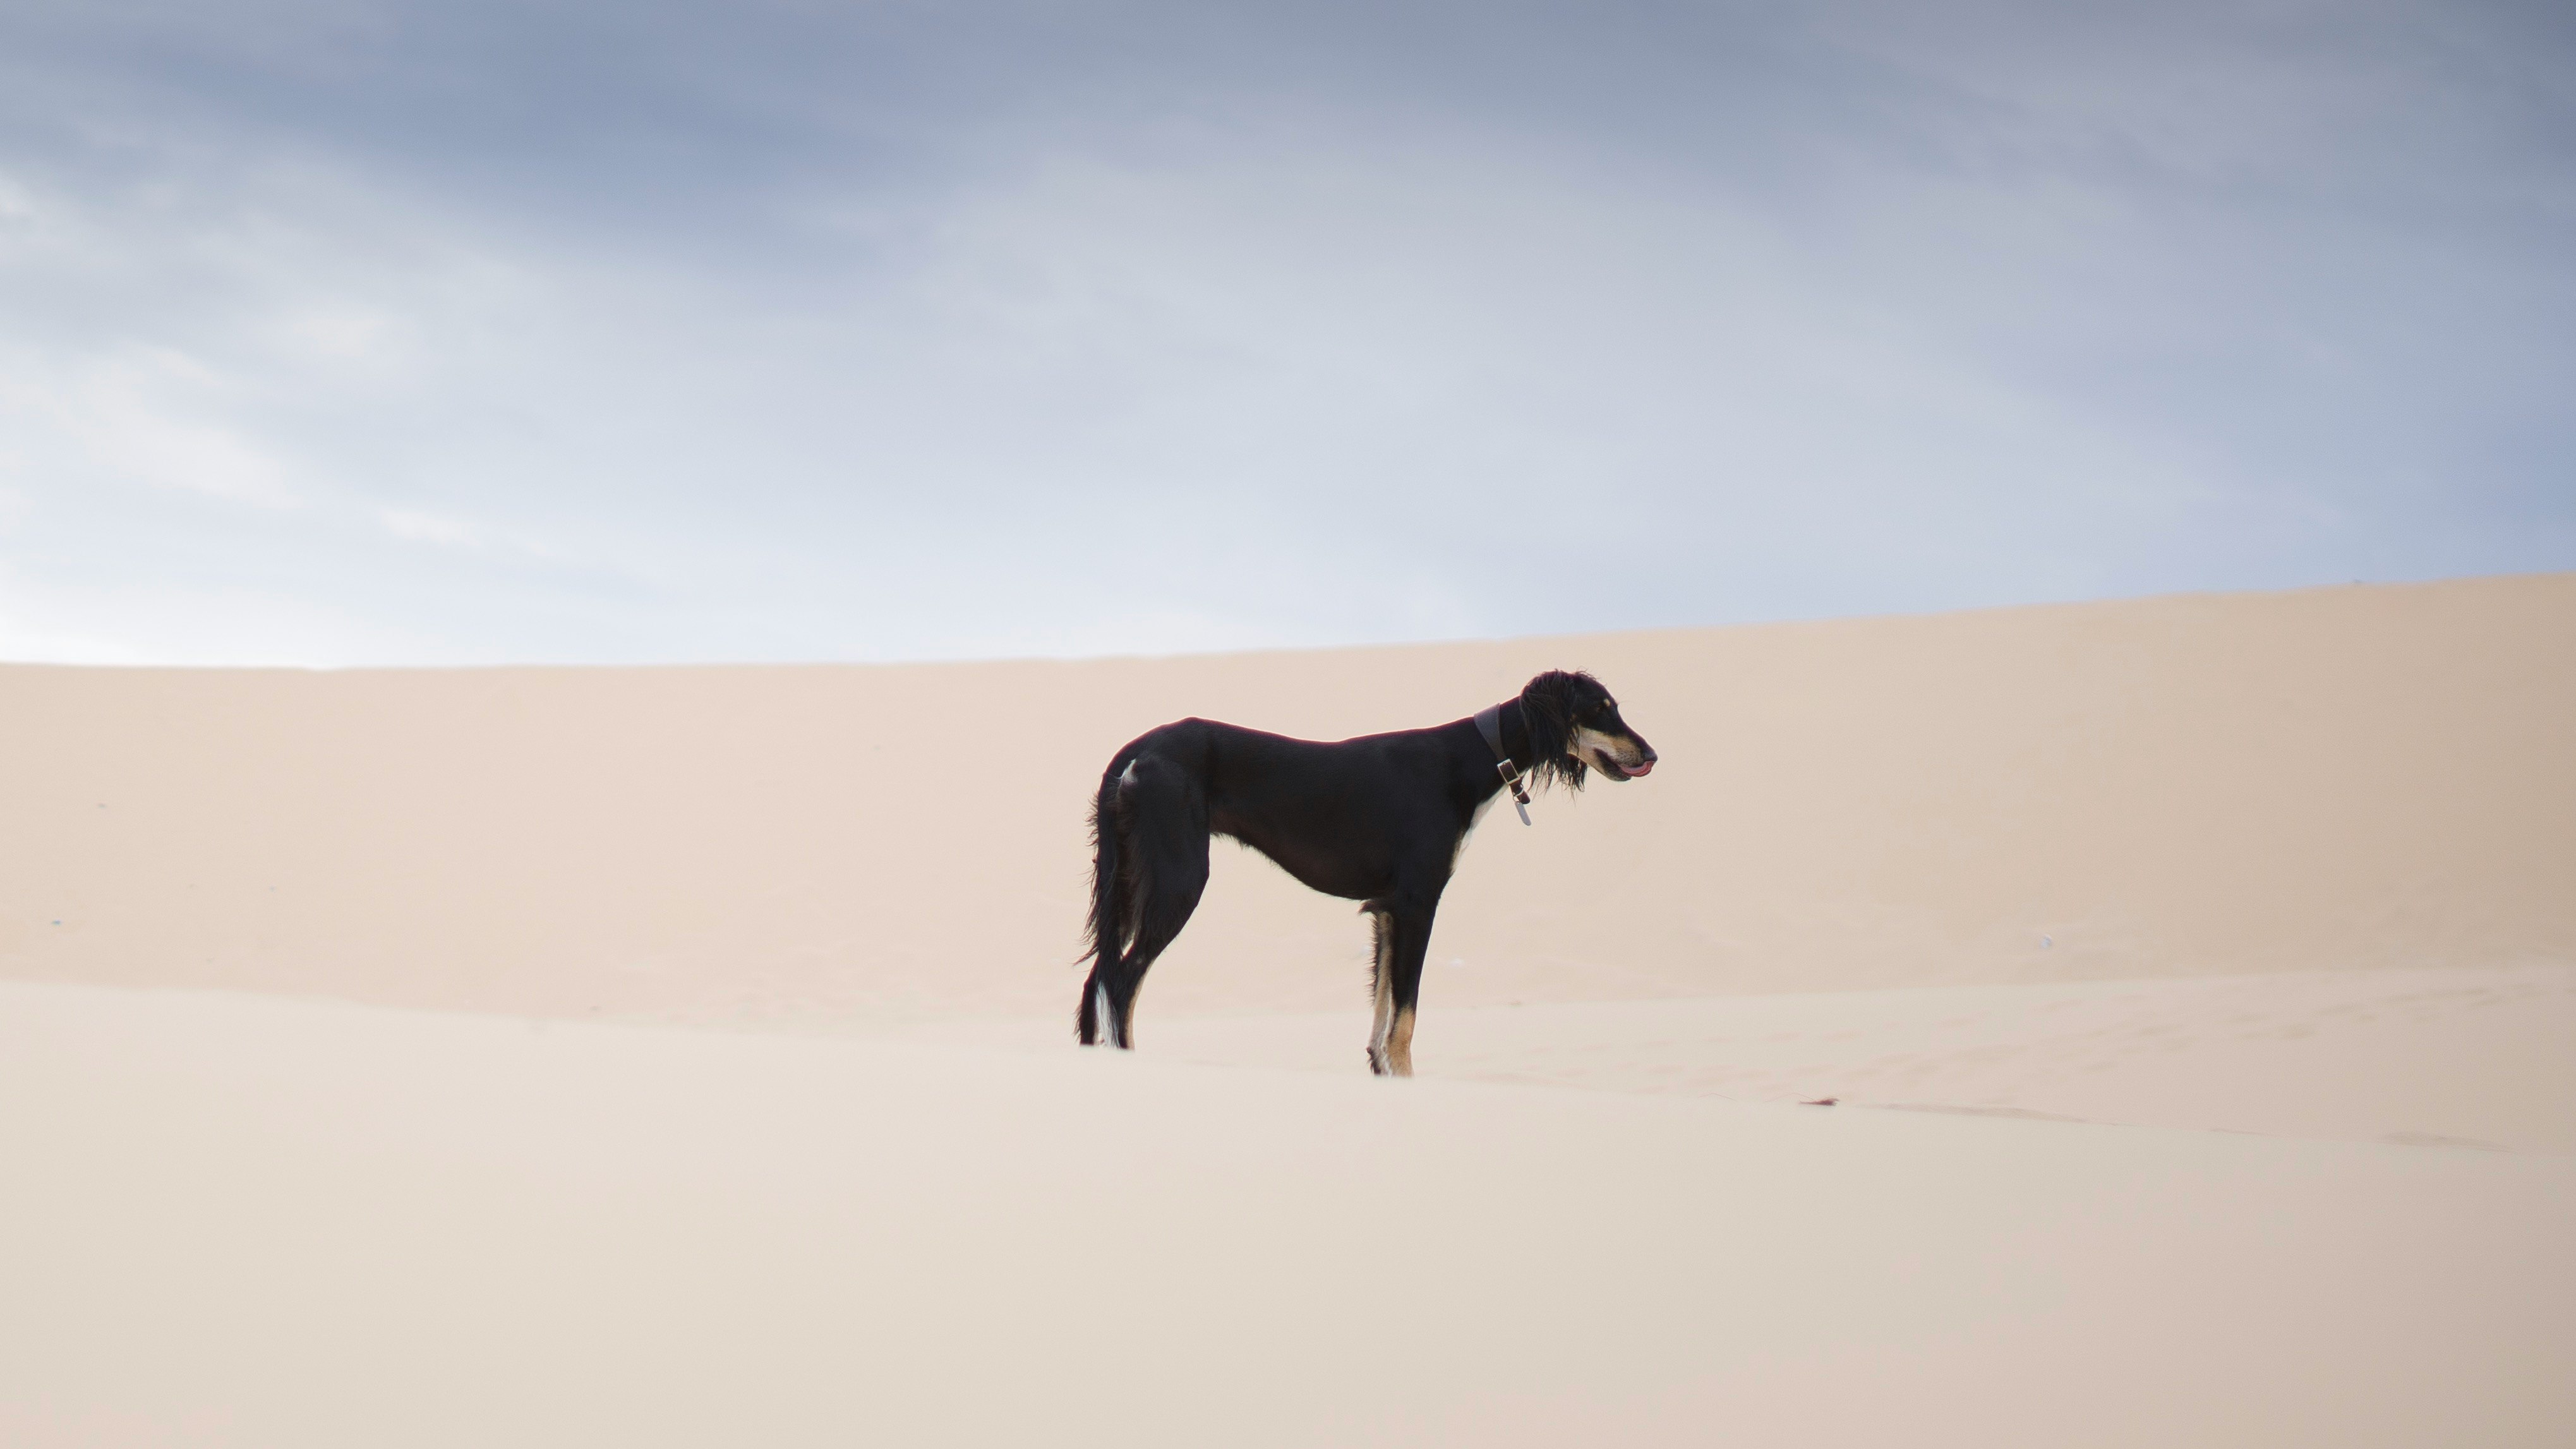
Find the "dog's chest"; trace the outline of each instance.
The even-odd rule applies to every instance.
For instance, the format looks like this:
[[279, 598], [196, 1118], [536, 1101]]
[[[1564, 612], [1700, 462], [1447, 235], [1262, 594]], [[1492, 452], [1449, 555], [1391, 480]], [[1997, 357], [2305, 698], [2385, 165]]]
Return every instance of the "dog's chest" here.
[[1452, 867], [1461, 858], [1471, 837], [1498, 799], [1502, 798], [1501, 791], [1488, 796], [1474, 807], [1469, 820], [1459, 834], [1452, 853]]

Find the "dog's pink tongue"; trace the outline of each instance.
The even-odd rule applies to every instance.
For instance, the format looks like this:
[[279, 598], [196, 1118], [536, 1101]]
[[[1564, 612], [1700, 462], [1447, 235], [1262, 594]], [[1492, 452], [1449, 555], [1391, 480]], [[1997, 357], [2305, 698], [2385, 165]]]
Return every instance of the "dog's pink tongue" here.
[[1655, 766], [1652, 761], [1644, 761], [1632, 767], [1626, 766], [1622, 767], [1625, 772], [1634, 777], [1640, 777], [1650, 774]]

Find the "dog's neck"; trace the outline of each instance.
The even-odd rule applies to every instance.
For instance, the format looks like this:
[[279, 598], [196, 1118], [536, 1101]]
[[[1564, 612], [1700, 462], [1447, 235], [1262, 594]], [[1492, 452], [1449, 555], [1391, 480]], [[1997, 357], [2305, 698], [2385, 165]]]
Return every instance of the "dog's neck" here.
[[1498, 761], [1511, 763], [1516, 771], [1527, 774], [1537, 765], [1526, 720], [1526, 706], [1517, 698], [1485, 708], [1473, 718], [1479, 732]]
[[[1529, 769], [1521, 763], [1520, 756], [1530, 754], [1531, 734], [1526, 725], [1526, 707], [1516, 700], [1488, 707], [1473, 718], [1481, 736], [1497, 758], [1497, 781], [1499, 787], [1509, 791], [1524, 826], [1529, 824]], [[1505, 732], [1508, 722], [1505, 711], [1518, 706], [1522, 717], [1518, 723], [1522, 744], [1518, 755], [1511, 749]]]

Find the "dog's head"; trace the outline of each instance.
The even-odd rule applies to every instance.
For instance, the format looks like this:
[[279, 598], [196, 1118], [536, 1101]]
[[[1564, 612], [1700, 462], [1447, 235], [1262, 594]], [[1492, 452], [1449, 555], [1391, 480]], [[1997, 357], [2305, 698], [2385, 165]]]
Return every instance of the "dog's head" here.
[[1534, 677], [1520, 694], [1524, 717], [1532, 736], [1532, 772], [1564, 781], [1571, 788], [1580, 790], [1590, 769], [1619, 782], [1650, 773], [1659, 756], [1621, 716], [1617, 702], [1597, 680], [1583, 672], [1550, 671]]

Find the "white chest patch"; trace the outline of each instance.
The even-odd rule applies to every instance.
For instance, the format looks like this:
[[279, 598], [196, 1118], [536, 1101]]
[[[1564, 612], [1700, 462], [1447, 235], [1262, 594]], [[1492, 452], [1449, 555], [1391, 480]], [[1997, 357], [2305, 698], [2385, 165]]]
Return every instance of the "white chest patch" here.
[[1486, 814], [1506, 792], [1498, 791], [1479, 803], [1472, 812], [1469, 823], [1459, 836], [1453, 849], [1452, 866], [1454, 871], [1457, 860], [1462, 857], [1467, 844]]

